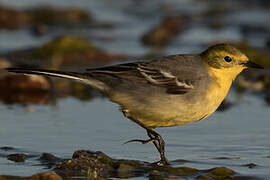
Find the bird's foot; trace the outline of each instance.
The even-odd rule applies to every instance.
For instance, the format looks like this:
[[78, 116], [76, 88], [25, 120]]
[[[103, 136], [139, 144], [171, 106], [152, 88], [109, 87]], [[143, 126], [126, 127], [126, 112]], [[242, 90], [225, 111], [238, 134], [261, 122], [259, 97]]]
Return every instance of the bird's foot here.
[[130, 140], [124, 143], [125, 144], [132, 142], [139, 142], [143, 144], [147, 144], [148, 143], [153, 142], [158, 151], [159, 151], [161, 160], [157, 162], [151, 163], [151, 165], [156, 166], [163, 166], [170, 165], [170, 164], [165, 155], [165, 149], [164, 147], [165, 143], [162, 137], [157, 133], [153, 130], [151, 129], [145, 128], [149, 137], [150, 138], [146, 140], [136, 139]]
[[135, 139], [127, 141], [124, 143], [122, 144], [126, 144], [132, 142], [139, 142], [143, 144], [145, 144], [155, 141], [156, 139], [140, 140], [141, 139]]
[[151, 163], [152, 166], [160, 166], [158, 167], [166, 166], [170, 165], [169, 161], [167, 159], [163, 159], [162, 161], [162, 159], [159, 161]]

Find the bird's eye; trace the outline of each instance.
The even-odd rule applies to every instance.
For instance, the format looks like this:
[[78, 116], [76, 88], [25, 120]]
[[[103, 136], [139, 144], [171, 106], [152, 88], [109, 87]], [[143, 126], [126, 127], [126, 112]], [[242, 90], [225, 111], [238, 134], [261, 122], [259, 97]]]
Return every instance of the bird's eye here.
[[225, 56], [224, 59], [226, 62], [231, 62], [232, 61], [231, 57], [227, 56]]

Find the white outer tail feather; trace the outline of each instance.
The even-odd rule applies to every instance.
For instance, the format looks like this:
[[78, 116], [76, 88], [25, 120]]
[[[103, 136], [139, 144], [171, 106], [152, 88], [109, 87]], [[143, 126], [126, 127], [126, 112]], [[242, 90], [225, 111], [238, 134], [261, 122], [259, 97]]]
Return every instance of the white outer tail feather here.
[[15, 73], [20, 73], [26, 75], [44, 75], [57, 77], [69, 79], [82, 82], [83, 83], [89, 85], [94, 88], [102, 92], [104, 92], [105, 91], [107, 87], [104, 83], [89, 76], [84, 75], [79, 73], [71, 72], [64, 72], [49, 70], [36, 70], [32, 69], [14, 68], [8, 68], [5, 70], [9, 70], [7, 71]]

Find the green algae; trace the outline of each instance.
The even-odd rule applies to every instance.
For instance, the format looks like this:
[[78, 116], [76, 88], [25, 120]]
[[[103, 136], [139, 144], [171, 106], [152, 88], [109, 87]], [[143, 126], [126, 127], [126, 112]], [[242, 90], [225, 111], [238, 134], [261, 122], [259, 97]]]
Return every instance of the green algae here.
[[95, 52], [98, 50], [92, 44], [81, 38], [70, 36], [66, 35], [68, 36], [63, 36], [55, 39], [49, 42], [38, 49], [34, 52], [34, 55], [39, 58], [43, 58], [46, 59], [55, 57], [63, 55], [70, 56], [74, 56], [78, 55], [82, 53], [89, 52]]

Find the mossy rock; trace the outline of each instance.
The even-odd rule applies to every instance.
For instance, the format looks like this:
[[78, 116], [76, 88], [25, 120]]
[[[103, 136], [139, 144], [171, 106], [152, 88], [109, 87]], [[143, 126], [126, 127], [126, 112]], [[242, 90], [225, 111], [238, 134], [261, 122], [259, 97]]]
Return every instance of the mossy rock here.
[[34, 52], [34, 55], [38, 58], [43, 58], [45, 59], [52, 58], [59, 55], [72, 56], [78, 55], [82, 53], [90, 52], [94, 52], [98, 51], [92, 44], [81, 38], [70, 36], [63, 36], [53, 40], [42, 46]]
[[233, 175], [237, 174], [232, 170], [225, 167], [219, 167], [215, 168], [209, 170], [205, 170], [208, 172], [197, 177], [197, 179], [202, 180], [210, 179], [215, 180], [219, 180], [232, 179]]
[[165, 172], [171, 175], [184, 176], [194, 175], [195, 173], [199, 173], [199, 170], [193, 168], [185, 167], [179, 167], [177, 168], [169, 166], [165, 166], [161, 167], [155, 167], [152, 169], [157, 170], [161, 172]]
[[163, 179], [177, 179], [181, 178], [188, 179], [209, 180], [207, 179], [216, 180], [232, 180], [241, 179], [243, 180], [256, 179], [256, 177], [246, 176], [242, 176], [230, 169], [225, 167], [218, 167], [210, 169], [203, 170], [199, 170], [194, 168], [186, 167], [160, 166], [155, 164], [142, 161], [125, 159], [114, 159], [99, 151], [81, 150], [77, 150], [73, 155], [71, 159], [61, 159], [49, 154], [42, 155], [41, 157], [45, 157], [39, 159], [42, 163], [46, 162], [46, 166], [48, 165], [47, 161], [52, 166], [56, 167], [52, 170], [55, 172], [42, 173], [27, 177], [13, 176], [0, 176], [0, 180], [9, 179], [30, 179], [39, 178], [56, 180], [61, 179], [85, 178], [90, 179], [120, 178], [124, 179], [136, 177], [141, 177], [143, 178], [148, 177], [152, 180]]
[[84, 39], [77, 37], [67, 35], [65, 36], [59, 37], [45, 44], [39, 48], [33, 51], [32, 56], [36, 59], [45, 60], [50, 62], [50, 66], [54, 69], [58, 69], [62, 65], [95, 65], [106, 64], [114, 60], [120, 60], [126, 57], [123, 55], [114, 55], [106, 52], [96, 47], [90, 42]]
[[210, 179], [217, 180], [234, 178], [235, 173], [233, 170], [223, 167], [219, 167], [211, 169], [205, 170], [199, 170], [194, 168], [186, 167], [159, 166], [149, 163], [141, 161], [124, 159], [114, 159], [99, 151], [96, 152], [84, 150], [79, 150], [74, 153], [72, 159], [63, 160], [63, 161], [57, 164], [55, 169], [57, 173], [68, 176], [76, 174], [83, 176], [89, 176], [86, 174], [95, 174], [95, 177], [117, 178], [121, 178], [142, 177], [149, 176], [150, 179], [157, 179], [187, 177], [197, 177], [197, 179]]

